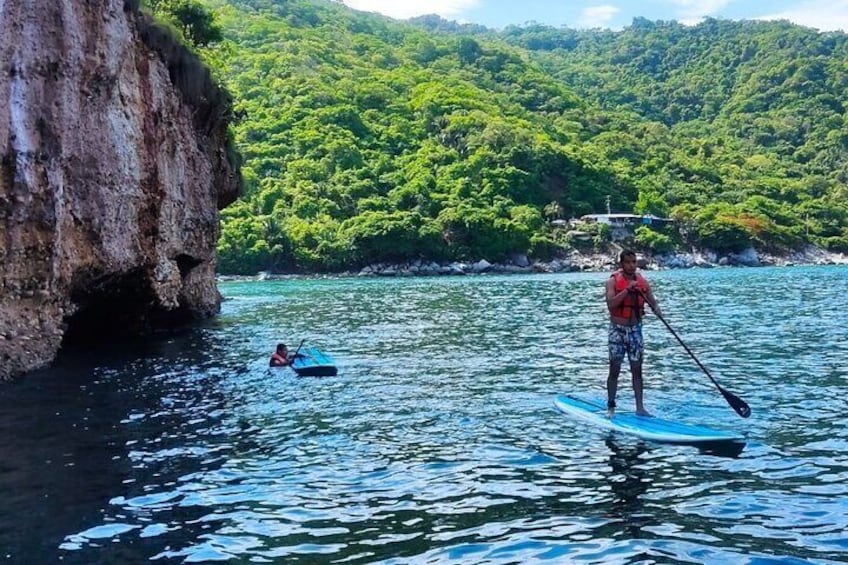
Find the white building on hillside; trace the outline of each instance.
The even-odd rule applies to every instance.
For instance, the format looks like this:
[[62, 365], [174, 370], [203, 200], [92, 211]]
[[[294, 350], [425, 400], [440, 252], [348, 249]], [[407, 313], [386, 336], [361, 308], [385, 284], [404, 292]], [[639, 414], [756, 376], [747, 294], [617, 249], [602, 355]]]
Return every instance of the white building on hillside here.
[[668, 218], [663, 218], [652, 215], [642, 215], [617, 213], [615, 214], [591, 214], [585, 215], [580, 218], [580, 222], [606, 224], [611, 226], [612, 230], [611, 236], [613, 240], [618, 240], [633, 236], [633, 231], [637, 226], [644, 225], [651, 226], [655, 228], [661, 228], [673, 223], [675, 220]]

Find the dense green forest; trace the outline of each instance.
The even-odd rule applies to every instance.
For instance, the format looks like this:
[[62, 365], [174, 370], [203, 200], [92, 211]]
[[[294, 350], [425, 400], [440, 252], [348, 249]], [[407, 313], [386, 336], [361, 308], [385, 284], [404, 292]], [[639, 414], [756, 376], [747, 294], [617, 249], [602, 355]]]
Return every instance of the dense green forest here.
[[848, 131], [843, 97], [848, 85], [848, 35], [823, 33], [782, 22], [737, 22], [708, 20], [696, 26], [637, 20], [621, 33], [527, 26], [495, 31], [424, 16], [405, 23], [350, 10], [338, 3], [304, 0], [206, 0], [223, 39], [198, 49], [233, 95], [239, 117], [233, 136], [244, 159], [245, 196], [224, 211], [218, 269], [223, 273], [254, 273], [258, 271], [332, 271], [375, 262], [420, 258], [501, 260], [516, 252], [542, 258], [554, 256], [570, 244], [566, 235], [552, 227], [551, 220], [605, 211], [608, 197], [613, 211], [671, 215], [678, 228], [664, 234], [641, 228], [632, 244], [648, 251], [690, 246], [732, 251], [751, 246], [773, 250], [793, 248], [809, 242], [835, 250], [848, 250]]

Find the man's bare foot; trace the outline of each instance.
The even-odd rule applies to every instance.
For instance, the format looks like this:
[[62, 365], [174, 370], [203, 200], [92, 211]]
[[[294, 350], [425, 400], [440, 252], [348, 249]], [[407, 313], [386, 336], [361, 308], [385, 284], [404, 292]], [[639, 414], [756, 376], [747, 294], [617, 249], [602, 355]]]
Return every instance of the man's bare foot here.
[[608, 419], [612, 419], [615, 413], [615, 409], [613, 408], [609, 408], [607, 412], [607, 417]]
[[648, 417], [653, 417], [653, 415], [643, 408], [638, 408], [635, 413], [639, 416]]

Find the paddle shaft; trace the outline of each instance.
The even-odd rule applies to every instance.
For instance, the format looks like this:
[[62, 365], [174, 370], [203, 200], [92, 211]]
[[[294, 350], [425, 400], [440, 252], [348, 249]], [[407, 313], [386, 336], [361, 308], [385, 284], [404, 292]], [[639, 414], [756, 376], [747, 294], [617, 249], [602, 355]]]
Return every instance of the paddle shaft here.
[[302, 339], [297, 348], [292, 356], [292, 361], [296, 358], [302, 346], [305, 341], [305, 337], [304, 339]]
[[728, 403], [741, 417], [745, 418], [749, 417], [751, 411], [749, 405], [739, 397], [724, 389], [716, 380], [705, 366], [700, 361], [692, 351], [665, 319], [664, 317], [657, 312], [653, 305], [647, 299], [644, 293], [640, 290], [639, 292], [648, 304], [653, 312], [657, 317], [666, 327], [716, 387]]
[[699, 360], [683, 340], [679, 336], [666, 320], [651, 307], [658, 319], [662, 322], [701, 369], [717, 387], [722, 388], [714, 378], [709, 371]]

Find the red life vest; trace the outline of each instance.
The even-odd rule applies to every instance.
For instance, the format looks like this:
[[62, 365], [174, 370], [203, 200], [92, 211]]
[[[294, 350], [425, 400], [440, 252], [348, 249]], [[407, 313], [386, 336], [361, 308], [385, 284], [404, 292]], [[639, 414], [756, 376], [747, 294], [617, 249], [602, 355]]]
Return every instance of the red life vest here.
[[[611, 313], [614, 317], [622, 318], [627, 320], [640, 319], [644, 314], [644, 308], [645, 300], [643, 294], [648, 292], [648, 288], [647, 281], [638, 272], [636, 274], [637, 289], [642, 292], [630, 292], [621, 303], [616, 307], [612, 308]], [[626, 289], [631, 281], [624, 276], [623, 272], [619, 270], [610, 275], [615, 281], [615, 293], [617, 294]]]

